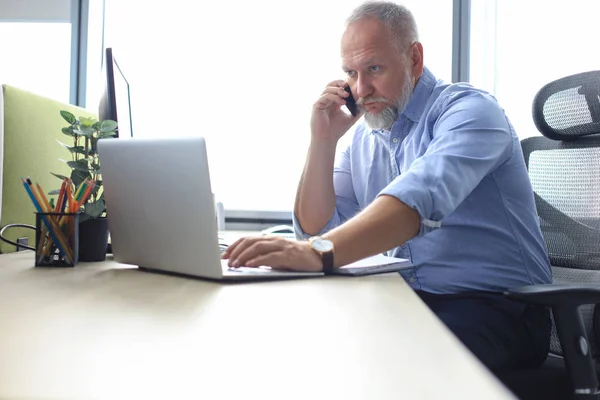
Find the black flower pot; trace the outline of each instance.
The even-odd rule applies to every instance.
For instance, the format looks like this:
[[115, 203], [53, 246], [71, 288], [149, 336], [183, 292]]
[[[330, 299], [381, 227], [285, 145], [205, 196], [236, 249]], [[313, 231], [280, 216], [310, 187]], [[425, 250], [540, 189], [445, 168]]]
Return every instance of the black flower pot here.
[[106, 216], [101, 218], [88, 219], [79, 223], [79, 262], [104, 261], [106, 257], [108, 240], [108, 224]]

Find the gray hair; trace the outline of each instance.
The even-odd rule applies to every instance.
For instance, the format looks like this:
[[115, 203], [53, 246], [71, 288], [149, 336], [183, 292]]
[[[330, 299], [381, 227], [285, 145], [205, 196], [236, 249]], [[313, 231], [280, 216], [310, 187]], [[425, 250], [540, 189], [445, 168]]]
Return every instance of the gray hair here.
[[374, 18], [381, 22], [387, 29], [391, 35], [392, 39], [400, 51], [406, 50], [413, 42], [418, 41], [418, 33], [415, 20], [411, 12], [405, 6], [386, 1], [368, 1], [356, 8], [346, 20], [346, 26], [365, 18]]

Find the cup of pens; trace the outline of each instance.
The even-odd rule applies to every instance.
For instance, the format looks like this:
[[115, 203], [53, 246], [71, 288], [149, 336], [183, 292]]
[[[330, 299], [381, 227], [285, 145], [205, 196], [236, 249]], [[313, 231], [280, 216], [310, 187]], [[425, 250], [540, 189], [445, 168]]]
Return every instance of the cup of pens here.
[[96, 181], [87, 178], [79, 184], [75, 191], [72, 190], [73, 183], [70, 178], [64, 178], [56, 204], [46, 198], [45, 192], [38, 183], [34, 184], [29, 177], [22, 178], [22, 183], [36, 210], [35, 266], [61, 266], [72, 267], [77, 264], [79, 256], [79, 224], [82, 205], [96, 187]]
[[36, 243], [35, 266], [59, 266], [72, 267], [76, 265], [78, 261], [78, 253], [79, 245], [78, 241], [79, 233], [79, 213], [61, 213], [57, 212], [41, 213], [36, 213], [36, 234], [35, 239]]

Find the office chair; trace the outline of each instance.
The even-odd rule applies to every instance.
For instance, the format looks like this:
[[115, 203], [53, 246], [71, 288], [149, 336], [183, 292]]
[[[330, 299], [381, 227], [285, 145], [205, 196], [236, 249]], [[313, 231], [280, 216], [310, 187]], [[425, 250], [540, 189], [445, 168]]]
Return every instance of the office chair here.
[[536, 94], [533, 104], [533, 117], [536, 126], [543, 136], [524, 139], [521, 143], [535, 198], [536, 206], [553, 271], [553, 284], [527, 286], [508, 290], [505, 295], [518, 301], [551, 307], [553, 320], [550, 353], [544, 365], [537, 370], [503, 371], [497, 375], [520, 399], [600, 399], [597, 363], [600, 358], [600, 308], [595, 305], [600, 302], [600, 71], [591, 71], [561, 78], [546, 85]]

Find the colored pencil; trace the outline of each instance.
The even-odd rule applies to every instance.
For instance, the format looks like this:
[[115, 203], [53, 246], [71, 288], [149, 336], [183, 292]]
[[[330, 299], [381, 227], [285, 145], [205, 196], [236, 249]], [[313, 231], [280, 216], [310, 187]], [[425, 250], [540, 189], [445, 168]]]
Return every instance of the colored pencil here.
[[38, 194], [34, 191], [32, 180], [28, 177], [25, 179], [21, 178], [25, 189], [40, 216], [58, 249], [68, 263], [72, 263], [73, 257], [72, 252], [68, 245], [68, 243], [62, 234], [62, 232], [57, 225], [53, 218], [44, 214], [52, 210], [45, 211], [46, 204], [42, 205], [43, 201], [38, 198]]

